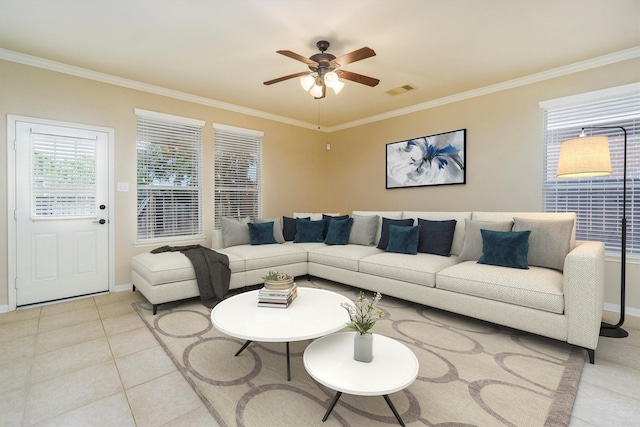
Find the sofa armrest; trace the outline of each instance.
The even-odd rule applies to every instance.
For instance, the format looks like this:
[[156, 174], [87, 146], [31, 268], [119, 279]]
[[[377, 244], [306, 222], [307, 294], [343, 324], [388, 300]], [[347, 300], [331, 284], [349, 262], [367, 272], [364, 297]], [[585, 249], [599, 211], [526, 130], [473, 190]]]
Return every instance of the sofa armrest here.
[[568, 324], [568, 334], [567, 339], [568, 343], [591, 349], [596, 349], [598, 341], [602, 317], [604, 298], [604, 244], [600, 242], [585, 241], [576, 243], [576, 247], [565, 257], [564, 270], [564, 283], [565, 313]]
[[222, 231], [218, 229], [214, 229], [212, 235], [212, 242], [211, 249], [222, 249], [224, 248], [222, 235]]

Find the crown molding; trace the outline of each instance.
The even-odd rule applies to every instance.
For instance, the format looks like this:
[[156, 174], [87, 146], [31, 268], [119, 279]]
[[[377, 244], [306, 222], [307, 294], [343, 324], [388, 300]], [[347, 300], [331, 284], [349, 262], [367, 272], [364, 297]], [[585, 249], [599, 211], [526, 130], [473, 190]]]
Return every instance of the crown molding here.
[[441, 98], [423, 103], [358, 120], [325, 129], [328, 133], [392, 118], [425, 110], [461, 101], [543, 81], [576, 73], [640, 57], [640, 46], [598, 57], [519, 78]]
[[329, 133], [392, 118], [417, 112], [461, 101], [575, 73], [640, 57], [640, 46], [632, 48], [534, 74], [527, 76], [441, 98], [423, 103], [331, 127], [319, 129], [317, 125], [265, 112], [161, 87], [65, 64], [0, 48], [0, 59], [71, 75], [110, 84], [190, 102], [301, 127]]

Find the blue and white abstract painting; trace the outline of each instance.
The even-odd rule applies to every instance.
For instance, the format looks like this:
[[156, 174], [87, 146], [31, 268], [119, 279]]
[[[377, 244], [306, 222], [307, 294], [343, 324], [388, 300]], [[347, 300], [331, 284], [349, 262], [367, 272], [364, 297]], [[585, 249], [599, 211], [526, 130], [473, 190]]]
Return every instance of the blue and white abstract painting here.
[[465, 171], [465, 161], [466, 129], [459, 130], [392, 143], [386, 145], [386, 189], [420, 186], [455, 184], [464, 184], [466, 176]]

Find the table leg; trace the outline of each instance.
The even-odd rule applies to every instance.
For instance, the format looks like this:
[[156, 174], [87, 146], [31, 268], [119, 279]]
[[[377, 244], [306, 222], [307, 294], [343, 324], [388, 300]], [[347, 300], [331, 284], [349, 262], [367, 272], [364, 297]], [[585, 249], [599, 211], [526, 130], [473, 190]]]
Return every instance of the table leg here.
[[286, 348], [287, 366], [287, 380], [289, 381], [291, 380], [290, 361], [290, 349], [289, 342], [286, 342]]
[[383, 396], [393, 413], [400, 424], [401, 426], [405, 427], [405, 425], [403, 421], [392, 402], [391, 401], [388, 395], [383, 395]]
[[238, 356], [252, 341], [251, 340], [247, 340], [245, 343], [238, 351], [234, 356]]
[[342, 392], [337, 392], [333, 399], [332, 400], [322, 420], [324, 422], [325, 422], [337, 403], [342, 394]]

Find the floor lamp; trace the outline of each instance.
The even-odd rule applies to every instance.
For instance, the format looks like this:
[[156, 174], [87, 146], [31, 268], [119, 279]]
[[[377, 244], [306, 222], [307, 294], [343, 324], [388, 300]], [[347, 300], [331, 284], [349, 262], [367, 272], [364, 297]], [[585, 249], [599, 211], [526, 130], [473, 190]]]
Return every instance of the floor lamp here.
[[[583, 128], [578, 138], [563, 141], [561, 145], [557, 174], [558, 178], [577, 178], [610, 175], [612, 171], [607, 136], [586, 136]], [[600, 336], [619, 338], [628, 337], [628, 332], [621, 328], [624, 322], [625, 312], [626, 249], [626, 233], [627, 229], [626, 208], [627, 199], [626, 195], [627, 151], [627, 132], [625, 128], [620, 126], [603, 127], [592, 126], [588, 129], [621, 129], [624, 133], [623, 190], [621, 229], [621, 253], [620, 318], [617, 324], [613, 325], [605, 322], [601, 324]]]

